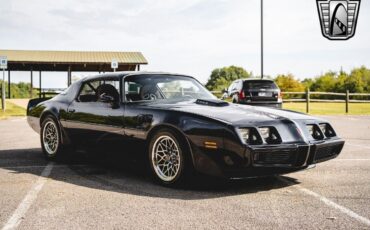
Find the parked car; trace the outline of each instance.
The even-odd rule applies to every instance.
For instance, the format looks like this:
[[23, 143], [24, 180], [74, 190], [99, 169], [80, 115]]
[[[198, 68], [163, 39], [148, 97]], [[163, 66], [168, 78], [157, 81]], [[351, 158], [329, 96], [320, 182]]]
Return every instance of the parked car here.
[[233, 103], [246, 104], [252, 105], [267, 106], [281, 108], [282, 106], [282, 101], [281, 92], [279, 88], [274, 81], [265, 79], [240, 79], [234, 81], [227, 90], [229, 97], [231, 97]]
[[253, 107], [233, 104], [217, 99], [193, 77], [173, 74], [138, 72], [119, 72], [84, 78], [74, 83], [64, 92], [49, 100], [36, 99], [30, 100], [27, 110], [28, 123], [40, 136], [42, 150], [47, 159], [54, 159], [64, 153], [66, 146], [74, 146], [81, 143], [85, 146], [103, 145], [115, 141], [124, 144], [135, 141], [137, 148], [144, 146], [146, 151], [135, 151], [135, 153], [144, 155], [154, 179], [164, 185], [178, 185], [195, 172], [229, 178], [244, 178], [288, 173], [305, 169], [317, 163], [338, 157], [345, 142], [336, 133], [333, 128], [327, 121], [300, 113], [263, 107]]

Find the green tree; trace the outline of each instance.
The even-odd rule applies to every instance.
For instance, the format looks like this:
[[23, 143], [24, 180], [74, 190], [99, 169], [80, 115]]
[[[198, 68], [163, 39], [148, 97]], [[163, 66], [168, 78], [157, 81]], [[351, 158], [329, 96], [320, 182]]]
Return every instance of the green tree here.
[[279, 75], [274, 79], [277, 85], [278, 85], [282, 92], [301, 92], [305, 90], [305, 89], [304, 85], [291, 74], [287, 74], [289, 75]]
[[311, 88], [314, 83], [314, 79], [310, 78], [307, 78], [303, 80], [302, 83], [304, 87], [304, 89], [310, 89], [311, 91]]
[[365, 92], [370, 92], [370, 69], [365, 68], [367, 67], [362, 66], [361, 68], [354, 68], [349, 76], [345, 81], [346, 88], [351, 92], [356, 92], [360, 93]]
[[212, 91], [218, 91], [222, 90], [226, 88], [230, 85], [232, 81], [239, 79], [242, 79], [251, 77], [252, 75], [251, 73], [246, 71], [244, 68], [235, 66], [231, 66], [227, 67], [219, 68], [213, 70], [209, 79], [206, 85], [207, 88]]
[[[31, 87], [30, 83], [18, 82], [20, 83], [14, 84], [16, 83], [11, 83], [10, 87], [11, 93], [11, 98], [29, 98], [30, 96], [30, 87]], [[5, 90], [7, 96], [8, 94], [8, 84], [9, 83], [5, 82]], [[33, 90], [33, 95], [34, 97], [37, 95], [38, 91], [34, 89]], [[2, 86], [2, 81], [0, 79], [0, 90]]]
[[313, 91], [332, 92], [334, 92], [337, 86], [337, 80], [336, 73], [330, 71], [321, 76], [317, 77], [314, 81], [314, 82], [311, 86], [310, 90]]

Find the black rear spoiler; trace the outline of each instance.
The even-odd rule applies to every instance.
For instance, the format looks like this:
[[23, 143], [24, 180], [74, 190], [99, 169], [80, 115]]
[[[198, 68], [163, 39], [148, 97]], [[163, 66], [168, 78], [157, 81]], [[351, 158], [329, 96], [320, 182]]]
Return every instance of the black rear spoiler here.
[[33, 99], [29, 100], [27, 108], [27, 116], [29, 112], [31, 108], [32, 108], [42, 102], [51, 99], [49, 98], [35, 98], [37, 99]]

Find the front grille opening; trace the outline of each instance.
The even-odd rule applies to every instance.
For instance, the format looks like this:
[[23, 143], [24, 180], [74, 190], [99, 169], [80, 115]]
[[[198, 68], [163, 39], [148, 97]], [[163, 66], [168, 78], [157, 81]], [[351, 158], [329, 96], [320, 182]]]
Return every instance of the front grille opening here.
[[342, 148], [341, 146], [327, 146], [319, 148], [316, 150], [315, 159], [316, 161], [327, 158], [335, 156], [339, 154]]
[[278, 152], [256, 152], [254, 156], [254, 162], [257, 164], [293, 164], [294, 158], [294, 152], [288, 151], [280, 151]]
[[335, 137], [336, 135], [335, 131], [334, 130], [330, 124], [326, 123], [320, 123], [319, 125], [321, 130], [324, 134], [325, 136], [330, 138], [331, 137]]
[[278, 144], [282, 143], [282, 141], [281, 137], [278, 132], [276, 128], [274, 127], [259, 127], [259, 130], [261, 134], [263, 139], [264, 139], [266, 143], [271, 144]]
[[320, 140], [324, 139], [324, 136], [320, 128], [315, 124], [309, 124], [311, 125], [307, 125], [307, 129], [308, 129], [310, 135], [316, 140]]

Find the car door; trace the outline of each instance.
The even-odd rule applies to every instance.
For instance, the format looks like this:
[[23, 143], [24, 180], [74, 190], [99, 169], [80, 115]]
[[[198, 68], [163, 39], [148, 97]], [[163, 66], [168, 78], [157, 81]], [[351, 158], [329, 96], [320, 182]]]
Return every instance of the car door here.
[[110, 88], [114, 87], [119, 95], [120, 90], [119, 80], [96, 79], [98, 80], [87, 81], [83, 83], [77, 97], [72, 102], [68, 108], [67, 113], [68, 113], [66, 123], [67, 129], [70, 136], [74, 142], [97, 142], [109, 139], [121, 138], [123, 135], [123, 119], [124, 109], [121, 103], [120, 96], [118, 96], [117, 101], [113, 102], [107, 102], [101, 99], [98, 90], [104, 86], [109, 85]]
[[134, 79], [126, 78], [123, 82], [123, 90], [125, 102], [124, 101], [125, 111], [124, 118], [125, 134], [129, 139], [134, 140], [145, 140], [147, 132], [151, 126], [153, 122], [153, 112], [145, 108], [143, 104], [147, 103], [140, 93], [145, 86], [139, 82], [135, 81], [135, 77], [136, 76], [132, 76]]

